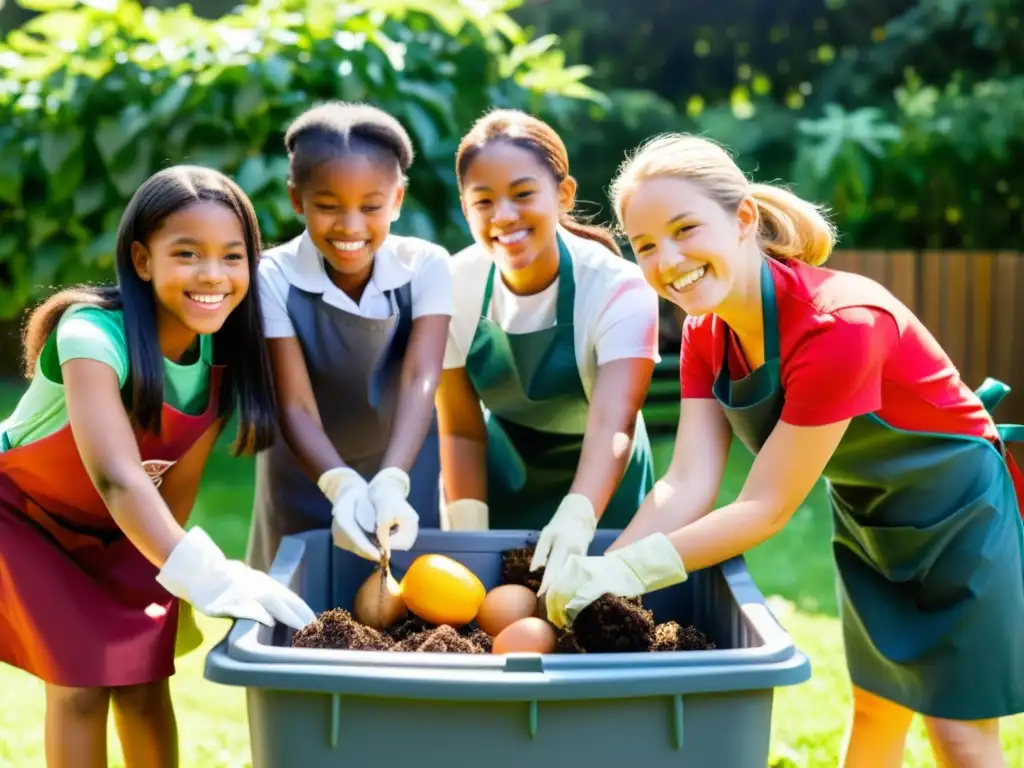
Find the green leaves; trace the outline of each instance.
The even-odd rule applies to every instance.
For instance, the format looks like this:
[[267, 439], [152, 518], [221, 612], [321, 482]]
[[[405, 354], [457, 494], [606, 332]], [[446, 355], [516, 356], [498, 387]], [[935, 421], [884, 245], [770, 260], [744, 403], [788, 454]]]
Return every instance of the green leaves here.
[[84, 175], [84, 159], [82, 149], [84, 134], [79, 128], [70, 126], [44, 132], [40, 137], [39, 154], [42, 166], [49, 176], [49, 196], [53, 202], [63, 202], [73, 195]]
[[18, 4], [26, 9], [31, 10], [45, 12], [56, 11], [64, 9], [71, 9], [78, 5], [77, 0], [17, 0]]
[[556, 104], [558, 99], [595, 98], [584, 84], [587, 68], [566, 67], [553, 35], [534, 43], [507, 13], [519, 0], [381, 0], [369, 11], [366, 3], [338, 3], [331, 0], [256, 0], [239, 7], [236, 13], [211, 21], [196, 17], [186, 3], [170, 9], [144, 8], [135, 0], [21, 0], [24, 6], [43, 13], [0, 41], [0, 275], [11, 275], [10, 285], [0, 289], [0, 319], [13, 317], [51, 285], [74, 280], [112, 280], [115, 229], [128, 199], [149, 175], [172, 164], [193, 163], [215, 167], [231, 175], [253, 200], [266, 241], [275, 243], [299, 233], [304, 223], [291, 209], [287, 190], [288, 168], [282, 137], [289, 123], [312, 104], [331, 99], [367, 100], [392, 112], [406, 126], [417, 148], [406, 203], [394, 231], [438, 240], [454, 251], [468, 242], [454, 178], [453, 153], [469, 124], [491, 105]]

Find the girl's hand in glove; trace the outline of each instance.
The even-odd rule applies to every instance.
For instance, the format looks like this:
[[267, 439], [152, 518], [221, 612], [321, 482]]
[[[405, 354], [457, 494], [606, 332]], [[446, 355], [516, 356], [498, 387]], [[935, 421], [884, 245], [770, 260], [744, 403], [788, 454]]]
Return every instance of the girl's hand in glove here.
[[535, 571], [545, 567], [545, 573], [537, 595], [543, 597], [552, 583], [566, 563], [568, 558], [573, 555], [582, 556], [586, 554], [596, 532], [597, 520], [593, 506], [587, 497], [579, 494], [569, 494], [563, 499], [549, 523], [542, 529], [529, 570]]
[[195, 609], [208, 616], [253, 620], [269, 626], [279, 622], [298, 630], [315, 620], [315, 614], [299, 596], [266, 574], [251, 568], [238, 560], [229, 560], [201, 528], [192, 528], [174, 548], [156, 577], [157, 581], [171, 594], [190, 603]]
[[327, 471], [318, 479], [318, 486], [332, 504], [332, 537], [335, 545], [371, 561], [380, 561], [380, 549], [371, 542], [369, 535], [376, 532], [376, 513], [370, 498], [366, 481], [354, 470], [348, 467], [339, 467]]
[[[368, 485], [368, 498], [375, 511], [375, 530], [380, 540], [389, 540], [389, 550], [410, 550], [418, 535], [418, 514], [406, 500], [410, 489], [410, 480], [407, 473], [396, 467], [387, 467], [380, 470]], [[387, 532], [385, 536], [379, 535], [382, 530]]]
[[681, 559], [672, 543], [664, 534], [656, 533], [605, 555], [589, 557], [570, 555], [564, 566], [554, 577], [546, 595], [547, 619], [562, 629], [571, 626], [579, 612], [606, 593], [622, 597], [635, 597], [685, 581], [687, 574]]

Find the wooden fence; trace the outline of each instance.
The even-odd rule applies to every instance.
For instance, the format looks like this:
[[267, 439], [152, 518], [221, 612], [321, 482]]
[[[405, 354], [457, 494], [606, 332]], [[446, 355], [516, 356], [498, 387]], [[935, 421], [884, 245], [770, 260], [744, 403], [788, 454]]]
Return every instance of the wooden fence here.
[[[830, 268], [863, 274], [883, 284], [921, 319], [948, 353], [967, 384], [976, 389], [988, 376], [1001, 380], [1013, 390], [995, 412], [998, 422], [1024, 423], [1024, 340], [1024, 254], [1013, 252], [921, 251], [852, 251], [838, 250], [826, 265]], [[667, 377], [672, 374], [666, 366], [658, 374]], [[669, 341], [666, 351], [678, 350]], [[1014, 448], [1015, 455], [1024, 455], [1020, 448]]]
[[1024, 340], [1024, 254], [1012, 252], [862, 252], [840, 251], [830, 261], [828, 266], [866, 275], [885, 285], [922, 320], [950, 356], [968, 385], [976, 388], [988, 375], [1001, 380], [1014, 390], [997, 411], [1001, 420], [1024, 421], [1024, 357], [1017, 352]]

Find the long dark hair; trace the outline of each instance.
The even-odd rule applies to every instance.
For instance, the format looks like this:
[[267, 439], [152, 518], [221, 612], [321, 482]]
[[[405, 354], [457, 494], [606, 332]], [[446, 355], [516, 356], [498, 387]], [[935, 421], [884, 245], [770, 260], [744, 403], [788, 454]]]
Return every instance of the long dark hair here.
[[130, 380], [123, 395], [131, 420], [141, 428], [159, 435], [164, 392], [164, 362], [157, 338], [155, 297], [151, 285], [139, 276], [132, 261], [132, 243], [145, 243], [170, 215], [198, 202], [215, 202], [233, 211], [242, 225], [250, 274], [250, 289], [213, 338], [214, 363], [226, 366], [219, 404], [219, 416], [226, 422], [238, 409], [238, 428], [232, 450], [233, 455], [253, 453], [272, 444], [276, 419], [276, 401], [267, 348], [262, 326], [257, 271], [262, 245], [257, 217], [247, 196], [232, 180], [217, 171], [199, 166], [172, 166], [153, 175], [134, 194], [124, 212], [117, 231], [115, 263], [117, 286], [77, 286], [57, 292], [31, 313], [23, 335], [25, 371], [30, 378], [46, 342], [69, 306], [81, 303], [112, 310], [122, 309], [128, 351]]
[[[491, 142], [502, 141], [522, 148], [532, 153], [549, 171], [559, 185], [569, 174], [569, 162], [566, 146], [557, 132], [546, 123], [519, 110], [499, 109], [487, 113], [476, 122], [460, 143], [456, 157], [456, 172], [458, 184], [461, 190], [464, 177], [473, 161], [482, 149]], [[612, 232], [601, 226], [584, 224], [576, 219], [570, 211], [559, 215], [559, 223], [567, 230], [581, 237], [599, 242], [621, 258], [622, 253]]]

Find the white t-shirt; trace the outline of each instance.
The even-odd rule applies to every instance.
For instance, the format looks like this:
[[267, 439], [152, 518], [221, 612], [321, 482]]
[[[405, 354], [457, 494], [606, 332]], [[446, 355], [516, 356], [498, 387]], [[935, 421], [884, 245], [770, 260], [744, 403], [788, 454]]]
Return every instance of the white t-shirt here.
[[372, 274], [358, 304], [331, 281], [325, 269], [323, 259], [306, 232], [292, 240], [265, 252], [262, 256], [258, 274], [265, 334], [269, 338], [290, 337], [296, 335], [286, 308], [290, 285], [312, 293], [320, 293], [324, 302], [342, 310], [368, 318], [385, 319], [391, 316], [392, 308], [385, 293], [411, 282], [412, 313], [413, 319], [427, 315], [452, 315], [454, 310], [451, 263], [451, 256], [443, 247], [419, 238], [389, 235], [375, 255]]
[[[600, 243], [577, 236], [560, 227], [559, 233], [566, 243], [572, 260], [575, 283], [575, 299], [573, 311], [575, 357], [585, 393], [590, 397], [598, 367], [610, 361], [629, 358], [659, 360], [659, 308], [657, 294], [647, 283], [638, 264], [613, 253]], [[481, 312], [486, 280], [492, 261], [486, 250], [475, 244], [452, 256], [453, 282], [458, 285], [444, 361], [444, 369], [464, 367]], [[489, 318], [510, 334], [531, 332], [554, 326], [556, 322], [558, 280], [543, 291], [529, 296], [518, 296], [507, 289], [496, 270]]]

